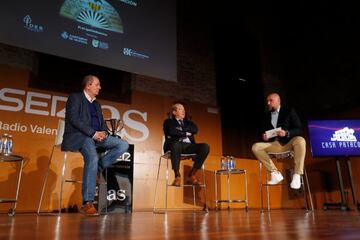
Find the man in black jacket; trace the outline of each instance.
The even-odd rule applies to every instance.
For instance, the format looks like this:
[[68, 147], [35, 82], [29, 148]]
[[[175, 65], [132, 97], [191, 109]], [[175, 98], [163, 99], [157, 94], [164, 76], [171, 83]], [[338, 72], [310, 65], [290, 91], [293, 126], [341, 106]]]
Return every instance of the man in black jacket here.
[[261, 161], [269, 172], [271, 172], [271, 179], [267, 184], [276, 184], [283, 180], [283, 175], [279, 172], [268, 154], [269, 152], [278, 153], [292, 150], [294, 153], [295, 168], [290, 187], [294, 189], [299, 189], [301, 185], [300, 177], [303, 173], [304, 162], [306, 151], [306, 143], [304, 138], [300, 136], [302, 131], [300, 119], [294, 109], [281, 107], [281, 100], [279, 94], [275, 93], [268, 94], [267, 101], [268, 111], [265, 115], [263, 125], [263, 131], [262, 138], [264, 142], [260, 142], [256, 143], [252, 146], [252, 150], [257, 159]]
[[179, 170], [180, 162], [180, 158], [181, 154], [191, 154], [195, 153], [196, 155], [193, 159], [194, 163], [186, 181], [186, 183], [196, 185], [200, 183], [195, 176], [197, 170], [201, 168], [209, 152], [209, 145], [205, 143], [195, 143], [194, 135], [196, 134], [198, 130], [196, 124], [189, 120], [185, 118], [185, 110], [183, 104], [177, 103], [172, 106], [172, 117], [164, 121], [163, 126], [164, 133], [165, 135], [164, 152], [171, 151], [171, 157], [172, 167], [174, 171], [175, 175], [175, 179], [173, 183], [174, 186], [180, 186], [181, 182], [181, 178]]

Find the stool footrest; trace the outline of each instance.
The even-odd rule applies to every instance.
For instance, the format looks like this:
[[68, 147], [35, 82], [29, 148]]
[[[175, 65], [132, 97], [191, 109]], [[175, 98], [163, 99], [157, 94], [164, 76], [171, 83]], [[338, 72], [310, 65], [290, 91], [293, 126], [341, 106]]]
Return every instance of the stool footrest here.
[[214, 174], [219, 174], [219, 175], [223, 174], [225, 175], [240, 174], [246, 174], [246, 170], [242, 169], [220, 169], [222, 170], [217, 170], [213, 171], [216, 173]]
[[192, 186], [197, 187], [206, 187], [206, 185], [204, 184], [199, 184], [195, 185], [189, 184], [182, 184], [179, 186], [175, 186], [171, 184], [169, 184], [166, 186], [173, 187], [194, 187]]
[[260, 185], [262, 185], [262, 187], [267, 186], [276, 186], [287, 185], [289, 184], [285, 183], [271, 184], [264, 183]]
[[15, 199], [0, 199], [0, 203], [10, 203], [18, 201]]
[[78, 180], [67, 179], [67, 180], [64, 181], [67, 182], [78, 183], [82, 183], [82, 181]]
[[223, 202], [230, 203], [245, 203], [248, 201], [246, 200], [214, 200], [215, 203], [219, 203]]

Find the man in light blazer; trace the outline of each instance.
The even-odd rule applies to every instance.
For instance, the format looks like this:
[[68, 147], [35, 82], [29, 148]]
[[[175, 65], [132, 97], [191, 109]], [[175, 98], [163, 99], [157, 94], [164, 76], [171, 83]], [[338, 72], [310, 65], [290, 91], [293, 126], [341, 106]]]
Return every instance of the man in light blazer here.
[[[69, 96], [66, 103], [65, 124], [65, 129], [63, 137], [63, 141], [61, 147], [63, 151], [80, 151], [84, 159], [84, 165], [82, 187], [82, 192], [83, 204], [79, 211], [86, 215], [99, 215], [93, 204], [95, 194], [97, 173], [110, 166], [120, 156], [128, 149], [128, 143], [121, 139], [108, 135], [100, 104], [95, 100], [101, 88], [100, 81], [96, 76], [89, 75], [84, 77], [82, 84], [83, 92], [74, 93]], [[97, 148], [105, 149], [106, 153], [100, 160], [97, 152]]]

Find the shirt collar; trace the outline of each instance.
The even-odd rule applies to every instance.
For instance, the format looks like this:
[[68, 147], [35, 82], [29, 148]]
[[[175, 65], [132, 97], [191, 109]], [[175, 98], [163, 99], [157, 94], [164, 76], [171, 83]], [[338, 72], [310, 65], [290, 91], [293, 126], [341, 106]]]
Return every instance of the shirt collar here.
[[281, 112], [280, 111], [281, 106], [279, 106], [276, 110], [271, 113], [275, 114], [275, 111], [277, 113]]
[[185, 120], [180, 118], [175, 118], [178, 122], [183, 121]]
[[93, 99], [87, 94], [85, 90], [83, 91], [85, 96], [90, 103], [91, 103], [96, 100], [96, 97], [93, 98]]

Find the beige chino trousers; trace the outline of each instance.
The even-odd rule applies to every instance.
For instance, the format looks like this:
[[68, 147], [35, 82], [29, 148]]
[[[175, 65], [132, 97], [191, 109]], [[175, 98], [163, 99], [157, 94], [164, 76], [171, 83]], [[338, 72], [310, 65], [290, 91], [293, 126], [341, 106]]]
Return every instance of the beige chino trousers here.
[[270, 142], [258, 142], [252, 145], [252, 150], [257, 159], [263, 163], [266, 169], [270, 172], [277, 171], [276, 167], [268, 154], [269, 152], [274, 153], [279, 153], [289, 151], [294, 151], [294, 160], [295, 166], [294, 170], [295, 174], [303, 174], [304, 163], [306, 151], [306, 142], [304, 138], [300, 136], [296, 136], [291, 139], [287, 144], [281, 145], [278, 141]]

